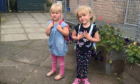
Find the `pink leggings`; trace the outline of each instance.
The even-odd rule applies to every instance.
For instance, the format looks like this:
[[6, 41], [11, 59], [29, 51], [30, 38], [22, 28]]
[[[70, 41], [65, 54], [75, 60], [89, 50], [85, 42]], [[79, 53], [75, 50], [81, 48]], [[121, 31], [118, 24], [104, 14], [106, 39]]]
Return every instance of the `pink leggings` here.
[[52, 54], [51, 53], [52, 63], [52, 71], [55, 72], [56, 71], [57, 63], [57, 58], [60, 66], [60, 70], [59, 74], [63, 75], [64, 73], [64, 69], [65, 65], [64, 60], [64, 56], [56, 56]]

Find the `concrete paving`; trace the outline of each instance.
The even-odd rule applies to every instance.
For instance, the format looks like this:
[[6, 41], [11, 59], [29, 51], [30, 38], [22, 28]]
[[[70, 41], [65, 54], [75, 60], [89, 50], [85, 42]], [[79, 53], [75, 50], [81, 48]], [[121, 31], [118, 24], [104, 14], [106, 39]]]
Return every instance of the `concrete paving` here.
[[[74, 44], [69, 44], [68, 47], [69, 51], [65, 57], [65, 78], [61, 79], [63, 80], [56, 81], [54, 80], [54, 76], [56, 76], [59, 72], [59, 66], [57, 66], [57, 70], [56, 74], [51, 77], [47, 77], [45, 76], [47, 72], [49, 72], [51, 69], [51, 59], [49, 49], [47, 43], [47, 39], [43, 39], [45, 40], [35, 40], [17, 41], [9, 41], [1, 42], [0, 45], [0, 84], [72, 84], [73, 80], [74, 81], [76, 70], [76, 63], [75, 52], [73, 49]], [[90, 61], [88, 77], [91, 84], [118, 84], [117, 77], [118, 76], [107, 75], [101, 70], [103, 69], [96, 68], [97, 64], [94, 63], [94, 60]]]
[[3, 13], [1, 17], [5, 19], [4, 20], [1, 24], [1, 41], [15, 41], [26, 40], [41, 39], [46, 39], [48, 38], [45, 34], [46, 25], [49, 20], [51, 19], [49, 15], [49, 13]]

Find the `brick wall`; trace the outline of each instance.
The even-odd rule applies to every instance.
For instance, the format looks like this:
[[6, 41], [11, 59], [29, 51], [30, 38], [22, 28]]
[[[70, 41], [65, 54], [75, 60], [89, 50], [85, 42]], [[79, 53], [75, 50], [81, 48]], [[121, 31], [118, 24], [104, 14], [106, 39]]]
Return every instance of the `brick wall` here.
[[[101, 20], [106, 22], [119, 23], [123, 23], [124, 21], [124, 16], [126, 8], [126, 1], [124, 0], [125, 1], [121, 1], [121, 3], [114, 2], [114, 0], [91, 0], [91, 7], [93, 11], [93, 13], [97, 18], [98, 21], [98, 17], [101, 16], [102, 18]], [[71, 13], [74, 14], [75, 14], [75, 10], [78, 6], [78, 4], [81, 5], [89, 5], [88, 1], [90, 0], [79, 0], [79, 3], [77, 2], [78, 0], [70, 0], [70, 1], [69, 5], [71, 9]]]
[[77, 3], [78, 3], [77, 0], [70, 0], [69, 2], [70, 10], [72, 14], [75, 14], [75, 10], [76, 10], [78, 6]]
[[[93, 12], [96, 16], [98, 21], [98, 18], [99, 16], [102, 17], [101, 21], [107, 22], [118, 23], [118, 21], [116, 20], [120, 19], [124, 19], [124, 18], [120, 16], [122, 16], [124, 15], [120, 13], [122, 13], [122, 11], [126, 11], [122, 9], [123, 4], [122, 7], [120, 4], [116, 4], [116, 3], [112, 1], [114, 0], [110, 0], [104, 1], [106, 0], [100, 0], [94, 1], [92, 0], [91, 5], [92, 10], [93, 8]], [[119, 15], [120, 17], [118, 17]], [[121, 21], [123, 20], [119, 20]]]

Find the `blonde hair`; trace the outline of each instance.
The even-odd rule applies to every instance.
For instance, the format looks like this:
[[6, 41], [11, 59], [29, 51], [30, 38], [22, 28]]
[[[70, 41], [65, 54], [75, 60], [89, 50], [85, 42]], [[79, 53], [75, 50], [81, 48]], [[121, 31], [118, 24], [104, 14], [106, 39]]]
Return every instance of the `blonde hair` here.
[[51, 7], [50, 9], [50, 13], [53, 12], [53, 11], [62, 13], [62, 5], [58, 3], [54, 3]]
[[79, 6], [77, 10], [76, 11], [76, 16], [79, 21], [79, 17], [78, 14], [79, 12], [84, 14], [88, 14], [86, 13], [91, 14], [92, 14], [92, 17], [90, 19], [90, 23], [93, 23], [96, 19], [96, 17], [94, 16], [92, 11], [90, 7], [88, 6]]

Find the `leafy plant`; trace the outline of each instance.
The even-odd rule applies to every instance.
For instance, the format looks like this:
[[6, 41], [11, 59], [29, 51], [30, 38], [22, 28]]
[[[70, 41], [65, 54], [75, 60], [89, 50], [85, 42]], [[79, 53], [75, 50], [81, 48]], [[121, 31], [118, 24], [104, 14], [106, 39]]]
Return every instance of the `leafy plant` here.
[[52, 3], [48, 1], [46, 3], [46, 7], [51, 7]]
[[100, 47], [104, 48], [107, 53], [108, 53], [113, 49], [117, 50], [118, 51], [123, 50], [124, 42], [125, 42], [123, 38], [122, 37], [122, 30], [121, 32], [119, 28], [118, 27], [115, 31], [115, 29], [112, 25], [111, 27], [110, 24], [106, 24], [108, 25], [100, 26], [99, 25], [99, 30], [100, 40], [102, 41], [98, 42], [97, 46]]
[[136, 42], [132, 42], [134, 43], [129, 45], [128, 46], [125, 50], [125, 52], [127, 53], [126, 60], [127, 58], [127, 62], [132, 63], [139, 63], [140, 65], [140, 46], [138, 46]]

